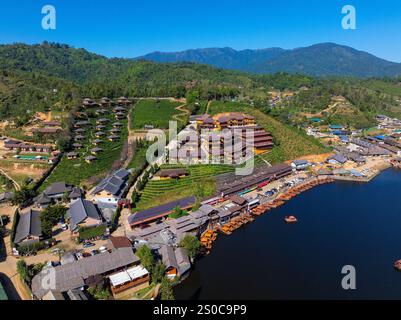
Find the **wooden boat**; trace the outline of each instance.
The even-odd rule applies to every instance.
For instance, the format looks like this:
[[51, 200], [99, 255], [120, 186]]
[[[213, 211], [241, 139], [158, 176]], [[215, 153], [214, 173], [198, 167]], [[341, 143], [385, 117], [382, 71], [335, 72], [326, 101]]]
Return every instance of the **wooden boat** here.
[[285, 220], [286, 223], [295, 223], [297, 222], [297, 218], [294, 216], [286, 216], [284, 220]]

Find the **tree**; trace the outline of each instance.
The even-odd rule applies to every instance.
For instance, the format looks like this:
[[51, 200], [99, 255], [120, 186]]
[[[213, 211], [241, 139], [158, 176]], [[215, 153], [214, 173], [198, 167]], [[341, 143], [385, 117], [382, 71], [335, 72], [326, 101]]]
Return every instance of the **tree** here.
[[26, 260], [19, 260], [17, 263], [17, 271], [20, 276], [22, 280], [28, 283], [31, 281], [31, 277], [30, 274], [29, 269], [25, 261]]
[[175, 219], [188, 215], [188, 212], [184, 210], [181, 209], [180, 206], [177, 205], [174, 209], [174, 210], [169, 216], [169, 218], [174, 219]]
[[155, 264], [155, 260], [153, 254], [151, 250], [148, 246], [144, 245], [142, 245], [137, 249], [136, 254], [140, 259], [141, 260], [141, 264], [151, 273]]
[[11, 200], [12, 204], [15, 205], [24, 205], [28, 203], [36, 194], [33, 190], [26, 186], [24, 186], [21, 188], [22, 189], [15, 192], [13, 197]]
[[151, 275], [152, 283], [160, 283], [162, 280], [164, 276], [165, 272], [165, 268], [164, 264], [160, 261], [158, 261], [153, 267], [152, 273]]
[[57, 224], [65, 215], [67, 210], [64, 206], [60, 205], [53, 205], [55, 206], [50, 206], [43, 210], [40, 215], [42, 232], [44, 236], [49, 238], [52, 236], [52, 232], [53, 226]]
[[194, 259], [197, 255], [201, 246], [201, 244], [199, 240], [194, 236], [190, 235], [186, 235], [181, 241], [179, 245], [184, 248], [187, 252], [189, 257], [192, 259]]
[[174, 295], [171, 283], [170, 282], [167, 278], [168, 277], [163, 277], [161, 284], [160, 290], [161, 294], [161, 300], [175, 300]]

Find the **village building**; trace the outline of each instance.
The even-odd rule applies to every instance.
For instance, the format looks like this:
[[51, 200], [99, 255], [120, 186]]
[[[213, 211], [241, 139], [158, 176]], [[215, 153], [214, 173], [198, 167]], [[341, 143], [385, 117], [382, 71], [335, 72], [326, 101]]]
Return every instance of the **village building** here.
[[84, 199], [78, 198], [77, 200], [73, 200], [67, 213], [68, 218], [71, 232], [75, 232], [79, 231], [79, 228], [84, 227], [88, 228], [97, 226], [102, 225], [103, 221], [99, 212], [95, 205], [90, 201]]
[[99, 145], [103, 143], [103, 140], [99, 139], [95, 139], [92, 143], [94, 145]]
[[108, 139], [113, 142], [118, 140], [121, 138], [117, 135], [111, 135], [107, 137], [109, 138]]
[[107, 106], [111, 105], [111, 101], [112, 102], [108, 97], [103, 97], [102, 99], [101, 97], [100, 104], [103, 106]]
[[121, 105], [127, 105], [131, 104], [131, 101], [126, 97], [120, 97], [117, 99], [117, 103]]
[[57, 182], [52, 184], [45, 189], [43, 193], [50, 198], [55, 200], [58, 201], [62, 200], [65, 194], [69, 194], [72, 190], [72, 186], [68, 185], [64, 182]]
[[101, 118], [99, 119], [95, 122], [99, 125], [100, 124], [104, 124], [109, 122], [110, 120], [106, 118]]
[[35, 207], [44, 209], [51, 205], [53, 202], [52, 198], [51, 198], [44, 193], [41, 193], [41, 194], [33, 199]]
[[83, 98], [82, 105], [85, 107], [91, 107], [96, 105], [96, 102], [93, 100], [89, 98], [85, 98], [84, 100]]
[[36, 210], [29, 209], [24, 212], [20, 212], [19, 217], [18, 223], [15, 232], [14, 243], [19, 245], [24, 244], [30, 244], [38, 242], [42, 239], [42, 235], [40, 215], [41, 212]]
[[[59, 266], [54, 267], [55, 287], [52, 289], [58, 292], [63, 293], [76, 289], [83, 290], [93, 283], [95, 277], [100, 280], [139, 265], [140, 261], [131, 248], [121, 248], [111, 251], [102, 253]], [[43, 286], [49, 273], [43, 270], [32, 279], [32, 293], [35, 299], [42, 299], [49, 291], [48, 286]], [[112, 286], [117, 283], [110, 281]]]
[[104, 125], [97, 125], [96, 128], [96, 130], [101, 131], [105, 129], [107, 127]]
[[124, 169], [120, 169], [115, 172], [107, 177], [103, 180], [95, 187], [91, 193], [93, 195], [94, 201], [99, 202], [106, 203], [110, 203], [116, 206], [118, 202], [122, 197], [123, 193], [126, 191], [128, 179], [130, 175], [130, 171]]
[[77, 159], [78, 157], [78, 153], [76, 152], [70, 152], [66, 154], [67, 158], [67, 159], [71, 160], [72, 159]]
[[111, 125], [115, 128], [119, 128], [123, 126], [124, 125], [120, 122], [115, 122]]
[[82, 144], [78, 143], [73, 143], [73, 145], [71, 145], [75, 148], [73, 149], [80, 149], [84, 146]]
[[304, 170], [308, 168], [311, 164], [306, 160], [294, 160], [291, 164], [292, 168], [295, 170]]
[[157, 180], [177, 179], [180, 179], [185, 177], [189, 175], [189, 174], [188, 170], [179, 168], [177, 169], [163, 169], [158, 172], [154, 175], [154, 179]]
[[77, 128], [80, 128], [88, 126], [90, 123], [89, 121], [83, 120], [82, 121], [78, 121], [73, 125]]
[[159, 253], [162, 258], [162, 261], [165, 266], [165, 272], [167, 277], [171, 280], [175, 279], [176, 277], [180, 277], [190, 270], [191, 264], [187, 254], [183, 248], [179, 247], [175, 249], [171, 246], [164, 245], [159, 249]]
[[101, 148], [97, 147], [92, 149], [91, 150], [91, 154], [96, 155], [102, 152], [104, 150]]
[[122, 112], [122, 113], [126, 111], [126, 110], [125, 108], [121, 106], [118, 106], [114, 108], [113, 111], [113, 112], [118, 113], [118, 112]]
[[136, 212], [128, 217], [128, 222], [132, 229], [133, 228], [142, 225], [147, 224], [152, 222], [161, 221], [174, 211], [177, 206], [184, 210], [188, 210], [192, 208], [196, 203], [196, 197], [193, 196], [189, 197], [174, 201], [158, 206], [148, 209]]
[[97, 157], [90, 155], [92, 156], [89, 156], [85, 157], [85, 162], [90, 163], [91, 163], [97, 160]]
[[69, 196], [69, 198], [71, 201], [79, 199], [84, 197], [84, 193], [83, 193], [82, 189], [81, 189], [78, 187], [74, 187], [70, 193]]

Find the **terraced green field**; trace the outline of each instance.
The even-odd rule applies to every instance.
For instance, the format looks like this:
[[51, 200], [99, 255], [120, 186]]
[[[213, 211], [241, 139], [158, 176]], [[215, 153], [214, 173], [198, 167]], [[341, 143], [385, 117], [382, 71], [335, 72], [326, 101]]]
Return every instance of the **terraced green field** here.
[[161, 100], [147, 99], [145, 100], [140, 100], [135, 106], [132, 111], [132, 129], [144, 129], [144, 125], [152, 125], [156, 128], [167, 129], [169, 125], [169, 120], [173, 120], [173, 116], [183, 113], [175, 109], [181, 104], [178, 102], [174, 102], [167, 100]]
[[[108, 173], [114, 162], [120, 158], [122, 148], [128, 136], [127, 119], [118, 121], [124, 125], [122, 126], [120, 134], [120, 141], [112, 142], [106, 138], [110, 134], [109, 130], [112, 129], [112, 123], [117, 121], [114, 117], [114, 114], [110, 114], [90, 119], [91, 125], [86, 128], [85, 139], [84, 141], [80, 142], [84, 147], [77, 151], [79, 154], [79, 158], [69, 160], [65, 155], [63, 158], [50, 176], [41, 187], [40, 190], [42, 190], [50, 184], [60, 181], [75, 185], [86, 185], [90, 179], [89, 185], [93, 184], [93, 181], [98, 180]], [[111, 120], [106, 124], [106, 128], [102, 131], [106, 133], [106, 136], [102, 137], [103, 143], [98, 146], [104, 150], [96, 156], [97, 160], [90, 164], [85, 161], [85, 157], [90, 156], [90, 150], [96, 147], [92, 143], [93, 140], [98, 139], [93, 135], [95, 134], [96, 120], [100, 118], [107, 118]]]
[[[136, 210], [141, 210], [179, 199], [185, 197], [195, 195], [200, 200], [206, 197], [211, 196], [215, 193], [216, 183], [215, 177], [220, 174], [234, 171], [234, 167], [226, 165], [196, 165], [192, 166], [188, 166], [189, 176], [181, 179], [163, 180], [150, 180], [147, 184], [141, 195], [141, 197]], [[177, 168], [177, 166], [165, 166], [162, 168]]]

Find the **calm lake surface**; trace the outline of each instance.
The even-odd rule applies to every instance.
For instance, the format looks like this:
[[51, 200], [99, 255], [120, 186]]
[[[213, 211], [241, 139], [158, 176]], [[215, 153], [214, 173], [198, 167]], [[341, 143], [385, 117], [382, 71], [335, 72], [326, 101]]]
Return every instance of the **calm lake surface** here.
[[[184, 282], [175, 289], [176, 299], [401, 299], [401, 273], [393, 269], [393, 263], [401, 257], [401, 172], [390, 168], [369, 183], [338, 182], [317, 187], [298, 196], [280, 208], [273, 210], [258, 218], [253, 223], [241, 228], [229, 236], [219, 235], [210, 255], [199, 260], [191, 274]], [[342, 275], [341, 270], [344, 265], [353, 265], [356, 269], [356, 290], [343, 290], [341, 286]], [[299, 223], [293, 225], [284, 224], [284, 215], [296, 215]]]

